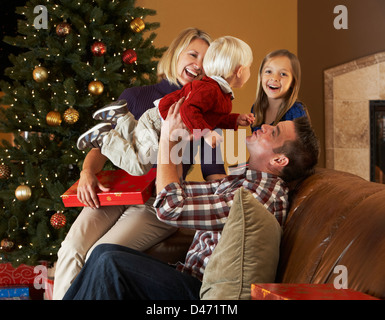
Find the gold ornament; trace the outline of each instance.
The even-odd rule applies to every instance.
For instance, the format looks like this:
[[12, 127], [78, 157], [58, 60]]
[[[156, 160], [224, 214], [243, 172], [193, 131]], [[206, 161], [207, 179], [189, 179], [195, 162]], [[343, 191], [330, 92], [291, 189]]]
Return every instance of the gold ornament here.
[[73, 124], [77, 122], [79, 118], [79, 112], [73, 108], [71, 107], [64, 112], [63, 117], [65, 122], [69, 124]]
[[15, 191], [15, 195], [17, 199], [21, 201], [25, 201], [29, 199], [31, 197], [32, 193], [32, 192], [29, 186], [25, 185], [21, 184], [23, 185], [18, 186]]
[[9, 178], [11, 174], [11, 170], [10, 167], [4, 164], [3, 164], [1, 165], [0, 166], [0, 179], [7, 179]]
[[48, 77], [48, 72], [46, 68], [42, 67], [36, 67], [33, 71], [33, 78], [36, 82], [40, 83], [46, 81]]
[[138, 33], [142, 31], [145, 27], [145, 25], [144, 21], [140, 18], [134, 18], [130, 23], [130, 27], [134, 32]]
[[100, 81], [93, 81], [89, 83], [88, 88], [89, 93], [93, 95], [98, 95], [102, 94], [104, 90], [104, 86], [102, 82]]
[[2, 250], [6, 252], [10, 252], [14, 249], [14, 245], [15, 245], [13, 241], [8, 238], [5, 238], [1, 240], [0, 245], [0, 250]]
[[62, 121], [61, 114], [57, 111], [51, 111], [47, 114], [46, 119], [46, 121], [49, 126], [58, 126], [60, 125]]
[[61, 37], [64, 37], [68, 35], [71, 31], [71, 25], [68, 23], [65, 22], [58, 24], [56, 28], [56, 34]]

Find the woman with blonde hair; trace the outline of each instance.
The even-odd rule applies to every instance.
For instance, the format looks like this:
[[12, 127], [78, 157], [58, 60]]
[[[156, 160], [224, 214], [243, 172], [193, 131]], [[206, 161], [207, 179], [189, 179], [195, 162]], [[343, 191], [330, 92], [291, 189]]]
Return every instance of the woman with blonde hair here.
[[[112, 243], [122, 245], [140, 251], [144, 251], [162, 240], [176, 231], [177, 229], [159, 221], [153, 207], [154, 197], [151, 197], [144, 205], [114, 206], [108, 206], [100, 207], [96, 192], [97, 187], [103, 191], [109, 190], [97, 180], [96, 174], [102, 170], [107, 158], [101, 154], [100, 149], [95, 148], [90, 150], [84, 161], [78, 188], [78, 198], [85, 206], [71, 227], [58, 253], [58, 259], [55, 272], [54, 299], [61, 299], [81, 269], [95, 246], [102, 243]], [[126, 106], [125, 112], [130, 111], [137, 119], [149, 108], [153, 107], [153, 101], [181, 88], [185, 84], [203, 76], [203, 59], [211, 41], [210, 35], [196, 28], [189, 28], [181, 32], [164, 54], [158, 65], [158, 73], [160, 80], [157, 84], [148, 86], [128, 88], [122, 93], [117, 102], [106, 106], [104, 111], [93, 116], [105, 117], [114, 122], [122, 106]], [[225, 177], [225, 171], [222, 160], [216, 161], [215, 157], [217, 153], [213, 151], [213, 158], [210, 164], [203, 163], [204, 158], [201, 154], [201, 168], [203, 177], [207, 180]], [[183, 176], [185, 177], [192, 161], [183, 165]], [[195, 158], [192, 153], [190, 159]], [[125, 133], [121, 132], [123, 139]]]

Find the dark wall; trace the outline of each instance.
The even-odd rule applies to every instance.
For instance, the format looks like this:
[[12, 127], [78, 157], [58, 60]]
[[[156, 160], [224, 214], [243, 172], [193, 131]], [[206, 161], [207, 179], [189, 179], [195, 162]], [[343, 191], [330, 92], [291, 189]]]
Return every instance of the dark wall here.
[[[313, 124], [320, 139], [323, 148], [319, 166], [325, 166], [324, 139], [324, 113], [323, 70], [375, 53], [385, 51], [385, 0], [324, 0], [320, 1], [298, 0], [298, 54], [301, 64], [303, 75], [300, 95], [300, 99], [308, 106]], [[333, 23], [338, 14], [332, 13], [337, 5], [343, 5], [347, 7], [348, 13], [348, 29], [335, 29]]]

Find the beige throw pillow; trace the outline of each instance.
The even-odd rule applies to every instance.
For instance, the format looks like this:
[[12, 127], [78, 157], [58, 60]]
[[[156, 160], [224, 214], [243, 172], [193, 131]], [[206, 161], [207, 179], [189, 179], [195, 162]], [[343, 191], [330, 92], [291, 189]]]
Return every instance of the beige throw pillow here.
[[274, 282], [279, 259], [279, 250], [282, 230], [277, 220], [248, 190], [242, 188], [236, 191], [231, 209], [220, 240], [211, 257], [205, 270], [200, 295], [202, 300], [213, 299], [230, 300], [245, 300], [250, 299], [251, 283], [269, 283]]

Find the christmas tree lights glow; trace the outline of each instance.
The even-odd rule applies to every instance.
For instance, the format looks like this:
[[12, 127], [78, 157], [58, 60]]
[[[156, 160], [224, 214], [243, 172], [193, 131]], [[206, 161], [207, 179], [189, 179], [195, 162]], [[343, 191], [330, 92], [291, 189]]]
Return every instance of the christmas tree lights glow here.
[[[146, 22], [146, 16], [157, 14], [154, 10], [135, 6], [135, 0], [29, 0], [24, 6], [15, 8], [18, 20], [17, 36], [4, 36], [5, 42], [20, 49], [20, 53], [8, 55], [11, 65], [4, 72], [7, 79], [0, 81], [0, 90], [5, 94], [0, 100], [0, 112], [0, 131], [14, 134], [13, 144], [3, 140], [0, 150], [0, 242], [5, 245], [0, 247], [0, 262], [11, 262], [15, 265], [23, 263], [31, 265], [38, 264], [40, 260], [55, 261], [60, 244], [81, 208], [65, 208], [60, 197], [77, 179], [86, 153], [75, 148], [77, 139], [84, 129], [96, 124], [91, 115], [94, 111], [116, 99], [127, 87], [152, 84], [157, 81], [156, 70], [157, 62], [166, 48], [156, 48], [153, 44], [159, 24]], [[47, 9], [47, 28], [37, 28], [37, 14], [33, 11], [37, 5]], [[136, 55], [128, 57], [123, 53], [130, 49]]]

